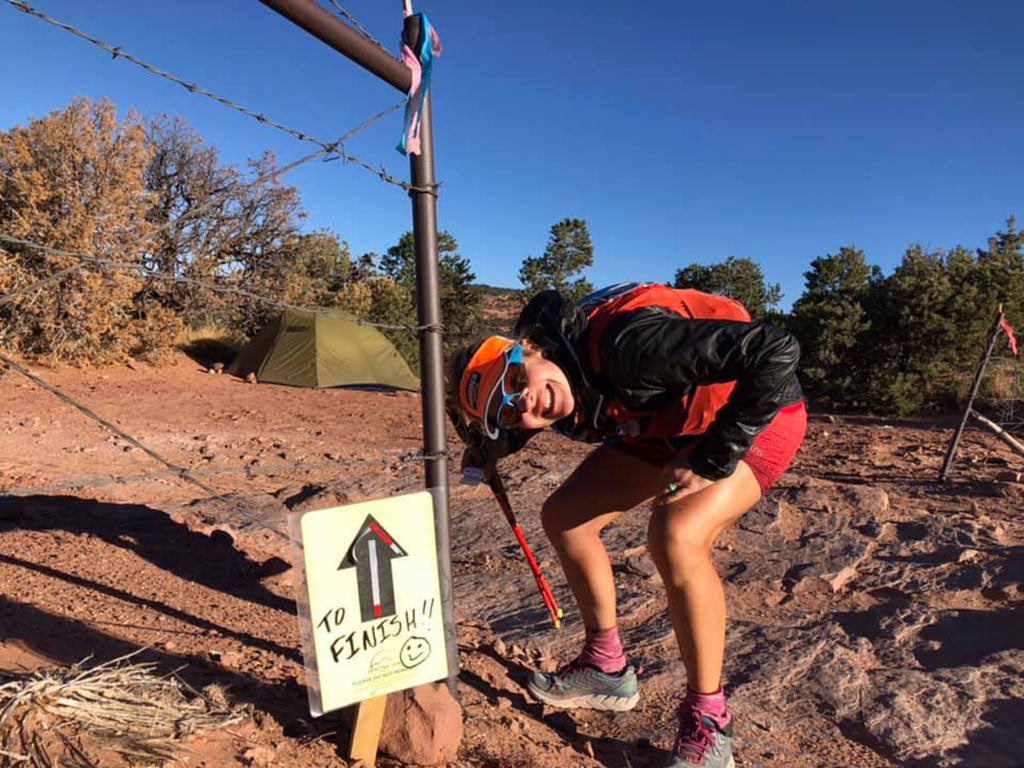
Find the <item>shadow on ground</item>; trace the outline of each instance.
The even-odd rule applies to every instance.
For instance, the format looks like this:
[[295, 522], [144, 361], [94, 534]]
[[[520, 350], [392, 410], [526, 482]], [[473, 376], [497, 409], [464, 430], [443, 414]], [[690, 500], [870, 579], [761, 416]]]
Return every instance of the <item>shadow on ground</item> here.
[[150, 647], [141, 650], [137, 644], [114, 637], [94, 629], [81, 622], [52, 614], [0, 595], [0, 642], [18, 641], [33, 652], [62, 665], [73, 665], [90, 657], [90, 666], [138, 652], [133, 662], [156, 662], [162, 671], [169, 674], [173, 671], [188, 684], [198, 691], [213, 683], [228, 691], [231, 700], [270, 714], [291, 737], [314, 736], [328, 728], [336, 729], [341, 721], [324, 722], [335, 718], [323, 718], [314, 725], [308, 719], [306, 691], [293, 680], [276, 684], [264, 683], [196, 656], [174, 654]]
[[258, 581], [261, 566], [235, 547], [230, 536], [220, 532], [208, 535], [190, 530], [186, 525], [174, 521], [164, 512], [141, 505], [109, 503], [69, 496], [28, 496], [24, 497], [0, 497], [0, 519], [5, 521], [4, 527], [17, 527], [23, 530], [62, 530], [81, 535], [93, 535], [117, 547], [130, 550], [159, 568], [187, 580], [241, 599], [295, 615], [294, 601], [272, 593]]

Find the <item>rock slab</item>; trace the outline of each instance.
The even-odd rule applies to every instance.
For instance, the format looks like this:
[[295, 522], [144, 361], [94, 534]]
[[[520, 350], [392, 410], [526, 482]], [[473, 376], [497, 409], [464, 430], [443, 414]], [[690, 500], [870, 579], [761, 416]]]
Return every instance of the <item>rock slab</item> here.
[[404, 764], [431, 766], [444, 764], [455, 760], [463, 732], [462, 711], [445, 684], [433, 683], [389, 695], [383, 721], [379, 745], [379, 750]]

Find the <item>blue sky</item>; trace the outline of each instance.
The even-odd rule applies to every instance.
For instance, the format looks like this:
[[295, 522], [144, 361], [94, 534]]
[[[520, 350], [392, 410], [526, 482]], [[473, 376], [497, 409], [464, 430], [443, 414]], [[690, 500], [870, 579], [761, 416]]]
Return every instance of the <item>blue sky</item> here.
[[[453, 232], [481, 282], [515, 287], [522, 258], [542, 253], [551, 224], [567, 216], [587, 219], [595, 244], [595, 265], [588, 275], [597, 285], [624, 280], [668, 280], [684, 264], [750, 256], [783, 286], [786, 307], [798, 297], [811, 259], [852, 243], [888, 272], [912, 242], [932, 247], [979, 246], [1013, 214], [1024, 215], [1020, 162], [1024, 117], [1024, 4], [1018, 2], [923, 0], [840, 2], [631, 3], [522, 0], [504, 4], [433, 0], [423, 4], [446, 46], [435, 72], [434, 92], [441, 226]], [[179, 0], [161, 3], [121, 0], [28, 0], [37, 7], [218, 93], [318, 136], [333, 138], [401, 96], [254, 0]], [[308, 146], [185, 91], [0, 2], [0, 130], [62, 107], [74, 96], [109, 97], [123, 109], [182, 115], [233, 164], [271, 149], [284, 161], [306, 154]], [[384, 250], [411, 226], [406, 195], [353, 166], [317, 163], [286, 177], [303, 195], [309, 229], [328, 227], [348, 241], [355, 253]], [[402, 117], [397, 113], [354, 139], [348, 149], [406, 179], [409, 164], [394, 151]], [[393, 50], [401, 24], [399, 0], [343, 0], [343, 5]]]

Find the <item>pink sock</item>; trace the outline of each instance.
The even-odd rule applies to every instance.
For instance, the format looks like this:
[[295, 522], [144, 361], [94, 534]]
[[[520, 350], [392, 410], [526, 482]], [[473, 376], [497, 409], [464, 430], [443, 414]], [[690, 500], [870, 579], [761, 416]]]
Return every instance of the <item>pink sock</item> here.
[[586, 629], [586, 638], [584, 648], [579, 658], [580, 663], [592, 665], [608, 675], [621, 671], [626, 665], [626, 659], [619, 635], [617, 627], [605, 630], [596, 630]]
[[696, 711], [713, 719], [719, 726], [724, 727], [731, 719], [731, 714], [728, 709], [725, 695], [721, 687], [711, 693], [699, 693], [688, 687], [686, 696], [683, 703], [684, 708]]

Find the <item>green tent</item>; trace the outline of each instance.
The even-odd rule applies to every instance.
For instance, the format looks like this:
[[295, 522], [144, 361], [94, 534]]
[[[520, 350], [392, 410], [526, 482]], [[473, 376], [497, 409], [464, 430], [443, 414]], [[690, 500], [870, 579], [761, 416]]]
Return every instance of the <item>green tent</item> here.
[[296, 386], [322, 388], [349, 385], [374, 385], [419, 391], [419, 382], [405, 361], [388, 339], [373, 327], [354, 322], [352, 316], [334, 310], [318, 313], [295, 310], [286, 310], [262, 330], [241, 350], [228, 370], [232, 374], [243, 377], [254, 372], [258, 381]]

